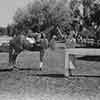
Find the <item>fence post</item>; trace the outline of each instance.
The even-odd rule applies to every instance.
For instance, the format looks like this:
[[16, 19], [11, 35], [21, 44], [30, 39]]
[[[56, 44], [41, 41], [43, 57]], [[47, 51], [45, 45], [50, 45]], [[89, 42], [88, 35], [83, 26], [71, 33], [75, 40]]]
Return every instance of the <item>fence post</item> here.
[[70, 68], [69, 57], [68, 51], [67, 53], [65, 48], [65, 76], [70, 76], [70, 71], [69, 73]]
[[67, 50], [66, 48], [65, 50], [65, 76], [71, 76], [72, 75], [71, 70], [74, 69], [75, 69], [75, 64], [76, 66], [75, 61], [75, 56], [74, 55], [70, 55], [70, 54]]

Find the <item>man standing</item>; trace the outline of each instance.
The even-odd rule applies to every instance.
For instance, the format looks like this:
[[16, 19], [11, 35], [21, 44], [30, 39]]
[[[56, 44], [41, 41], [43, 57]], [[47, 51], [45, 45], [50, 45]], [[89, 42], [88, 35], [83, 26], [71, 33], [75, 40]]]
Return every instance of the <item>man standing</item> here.
[[56, 36], [54, 34], [52, 38], [50, 41], [49, 47], [50, 46], [52, 50], [54, 50], [56, 45]]

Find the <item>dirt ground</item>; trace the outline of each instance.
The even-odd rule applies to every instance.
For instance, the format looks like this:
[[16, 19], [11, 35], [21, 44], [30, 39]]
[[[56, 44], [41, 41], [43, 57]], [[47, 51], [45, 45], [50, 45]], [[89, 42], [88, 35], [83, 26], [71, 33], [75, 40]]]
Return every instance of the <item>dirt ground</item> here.
[[50, 48], [46, 54], [45, 61], [44, 59], [45, 64], [42, 71], [39, 71], [39, 53], [36, 52], [32, 53], [34, 52], [25, 51], [20, 54], [17, 59], [17, 66], [22, 70], [13, 70], [15, 71], [7, 70], [2, 70], [5, 69], [9, 69], [8, 62], [8, 54], [6, 53], [1, 53], [0, 56], [0, 100], [99, 100], [100, 96], [100, 66], [100, 62], [96, 60], [92, 59], [92, 61], [87, 60], [87, 58], [81, 59], [81, 58], [76, 60], [77, 64], [77, 65], [76, 69], [72, 71], [72, 72], [74, 76], [72, 77], [64, 77], [64, 50], [60, 48], [61, 49], [56, 49], [56, 51], [51, 51]]

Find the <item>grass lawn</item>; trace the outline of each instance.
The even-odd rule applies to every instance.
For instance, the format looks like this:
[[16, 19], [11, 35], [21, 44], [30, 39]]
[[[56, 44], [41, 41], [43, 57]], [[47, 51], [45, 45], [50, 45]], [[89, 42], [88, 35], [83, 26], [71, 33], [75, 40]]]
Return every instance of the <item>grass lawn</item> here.
[[[56, 44], [58, 45], [56, 46], [61, 48], [57, 48], [55, 51], [51, 51], [50, 48], [46, 54], [45, 61], [44, 59], [45, 64], [42, 71], [40, 71], [38, 70], [39, 66], [39, 53], [37, 52], [33, 52], [25, 51], [20, 54], [17, 59], [17, 64], [19, 68], [29, 68], [33, 70], [10, 71], [6, 72], [0, 72], [0, 98], [3, 100], [99, 100], [100, 96], [100, 77], [83, 77], [85, 76], [79, 77], [71, 77], [67, 78], [63, 77], [64, 69], [64, 49], [62, 49], [64, 46], [64, 44]], [[100, 67], [99, 57], [89, 57], [83, 57], [76, 59], [76, 63], [77, 65], [76, 69], [72, 71], [73, 75], [86, 75], [91, 76], [96, 75], [100, 75]], [[0, 56], [0, 69], [7, 68], [9, 68], [8, 63], [8, 54], [6, 53], [1, 53]]]

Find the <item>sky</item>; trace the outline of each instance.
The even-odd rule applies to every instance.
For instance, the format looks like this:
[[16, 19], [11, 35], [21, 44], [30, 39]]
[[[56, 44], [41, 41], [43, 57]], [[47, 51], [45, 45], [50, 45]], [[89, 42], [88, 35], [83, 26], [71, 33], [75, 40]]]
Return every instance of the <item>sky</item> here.
[[[17, 8], [23, 7], [23, 6], [27, 5], [30, 1], [32, 1], [32, 0], [0, 0], [0, 26], [3, 26], [6, 27], [8, 24], [12, 23], [13, 17], [14, 16], [15, 12], [17, 10]], [[33, 1], [34, 1], [34, 0]]]

